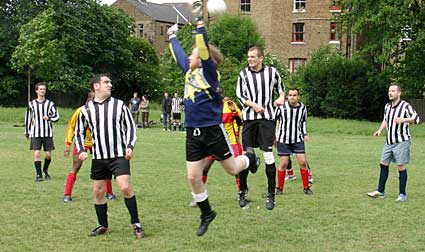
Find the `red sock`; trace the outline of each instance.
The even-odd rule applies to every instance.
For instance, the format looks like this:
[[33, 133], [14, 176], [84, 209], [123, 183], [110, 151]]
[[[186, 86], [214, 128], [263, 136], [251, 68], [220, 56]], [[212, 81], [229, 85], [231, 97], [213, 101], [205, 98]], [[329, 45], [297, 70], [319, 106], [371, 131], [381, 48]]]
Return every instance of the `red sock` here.
[[207, 177], [205, 174], [202, 178], [203, 183], [206, 184], [207, 178]]
[[308, 175], [309, 173], [307, 169], [300, 169], [301, 176], [304, 189], [307, 189], [309, 186], [308, 179]]
[[112, 194], [112, 185], [111, 180], [107, 180], [106, 183], [106, 193], [108, 194]]
[[293, 169], [289, 169], [288, 168], [287, 173], [289, 176], [293, 176], [294, 174], [294, 173]]
[[71, 196], [72, 194], [73, 187], [76, 180], [76, 173], [70, 172], [67, 177], [64, 193], [64, 195], [68, 195]]
[[277, 177], [278, 179], [277, 187], [279, 190], [283, 190], [285, 176], [286, 174], [286, 170], [283, 171], [279, 170], [278, 171]]
[[238, 177], [236, 177], [236, 183], [238, 191], [240, 191], [240, 178]]

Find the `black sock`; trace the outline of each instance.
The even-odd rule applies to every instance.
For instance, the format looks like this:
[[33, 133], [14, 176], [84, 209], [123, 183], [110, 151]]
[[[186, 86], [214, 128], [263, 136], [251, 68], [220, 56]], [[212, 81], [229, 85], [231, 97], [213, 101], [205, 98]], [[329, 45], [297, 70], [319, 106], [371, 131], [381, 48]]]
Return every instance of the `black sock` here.
[[389, 166], [383, 165], [384, 164], [380, 164], [380, 174], [379, 179], [378, 186], [377, 190], [382, 193], [385, 191], [385, 185], [388, 177], [389, 171]]
[[406, 195], [407, 176], [407, 170], [402, 170], [404, 171], [399, 171], [399, 193], [401, 194]]
[[197, 206], [198, 205], [200, 209], [202, 214], [201, 216], [207, 216], [212, 212], [211, 207], [209, 203], [208, 198], [205, 199], [205, 200], [201, 202], [197, 202]]
[[98, 220], [99, 225], [101, 225], [107, 228], [108, 226], [107, 209], [107, 203], [103, 204], [97, 204], [93, 205], [95, 206], [96, 213]]
[[42, 176], [41, 165], [41, 161], [34, 161], [34, 164], [36, 171], [37, 176]]
[[240, 188], [241, 192], [243, 190], [247, 190], [247, 178], [249, 173], [249, 169], [246, 169], [244, 170], [239, 173], [240, 183]]
[[51, 159], [45, 159], [44, 162], [43, 168], [43, 172], [47, 173], [48, 171], [49, 166], [51, 162]]
[[271, 164], [266, 164], [266, 174], [268, 181], [268, 193], [274, 194], [275, 193], [276, 181], [276, 170], [275, 163]]
[[135, 195], [133, 197], [129, 198], [124, 198], [124, 201], [127, 208], [129, 212], [131, 219], [131, 224], [138, 223], [140, 222], [138, 216], [138, 212], [137, 203]]

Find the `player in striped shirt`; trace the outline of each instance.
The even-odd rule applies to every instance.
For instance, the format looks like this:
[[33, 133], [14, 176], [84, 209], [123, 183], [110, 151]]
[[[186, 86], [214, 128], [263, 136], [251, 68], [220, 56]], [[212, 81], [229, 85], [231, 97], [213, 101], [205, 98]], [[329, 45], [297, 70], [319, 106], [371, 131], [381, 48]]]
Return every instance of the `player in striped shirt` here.
[[[76, 145], [74, 143], [73, 152], [73, 163], [71, 171], [68, 174], [64, 191], [64, 196], [63, 201], [66, 203], [72, 203], [72, 192], [74, 184], [77, 178], [77, 174], [82, 166], [83, 161], [78, 159], [79, 154], [77, 150]], [[65, 145], [64, 156], [68, 157], [70, 153], [70, 147], [72, 143], [74, 138], [75, 128], [81, 108], [80, 106], [74, 113], [69, 120], [68, 123], [65, 135]], [[92, 151], [92, 141], [90, 129], [86, 128], [85, 137], [84, 148], [91, 153]], [[115, 195], [112, 192], [112, 185], [111, 180], [107, 180], [106, 189], [106, 198], [112, 200], [116, 199]], [[89, 92], [87, 97], [86, 104], [94, 98], [94, 92]]]
[[41, 148], [42, 146], [45, 153], [45, 158], [43, 168], [43, 172], [45, 176], [45, 179], [51, 179], [48, 170], [52, 158], [51, 153], [55, 148], [53, 140], [53, 133], [52, 122], [55, 122], [59, 120], [59, 114], [53, 102], [45, 98], [47, 88], [46, 83], [40, 82], [35, 85], [35, 91], [37, 95], [37, 98], [29, 102], [26, 112], [25, 121], [25, 136], [30, 139], [30, 150], [34, 150], [34, 164], [36, 172], [36, 176], [35, 181], [38, 182], [43, 181], [41, 166]]
[[81, 108], [75, 131], [75, 140], [80, 160], [86, 160], [88, 155], [84, 147], [86, 129], [90, 128], [93, 143], [92, 146], [93, 156], [90, 176], [93, 181], [93, 188], [96, 213], [99, 225], [88, 236], [95, 236], [104, 234], [109, 232], [107, 211], [108, 207], [104, 197], [106, 189], [106, 181], [111, 179], [114, 174], [118, 186], [124, 197], [124, 202], [130, 214], [130, 219], [136, 238], [140, 238], [144, 237], [144, 231], [140, 223], [138, 212], [136, 197], [130, 184], [130, 161], [133, 156], [133, 151], [136, 141], [136, 128], [135, 123], [128, 108], [122, 100], [111, 97], [112, 82], [107, 74], [99, 74], [92, 77], [90, 82], [95, 93], [95, 98]]
[[313, 194], [310, 188], [308, 179], [309, 175], [305, 152], [305, 147], [304, 142], [308, 141], [308, 137], [306, 128], [307, 116], [307, 110], [304, 104], [299, 101], [299, 89], [291, 88], [288, 92], [288, 100], [276, 109], [276, 132], [277, 152], [280, 157], [280, 163], [278, 169], [278, 177], [277, 194], [282, 194], [284, 186], [284, 180], [286, 171], [289, 161], [289, 156], [293, 153], [295, 153], [300, 169], [304, 193], [308, 195]]
[[375, 198], [385, 198], [385, 187], [389, 172], [389, 166], [391, 162], [396, 163], [399, 174], [399, 195], [396, 200], [398, 202], [402, 202], [406, 201], [406, 195], [407, 173], [406, 165], [410, 160], [410, 136], [409, 124], [418, 124], [420, 120], [418, 114], [408, 102], [400, 99], [401, 93], [401, 86], [394, 84], [389, 87], [388, 91], [388, 95], [390, 102], [386, 104], [384, 111], [384, 118], [379, 128], [374, 134], [375, 137], [379, 137], [384, 129], [388, 132], [381, 156], [380, 167], [380, 172], [377, 189], [375, 191], [367, 193], [368, 196]]
[[173, 96], [171, 104], [172, 106], [172, 119], [173, 131], [176, 131], [177, 125], [178, 125], [180, 131], [182, 129], [181, 124], [181, 114], [182, 110], [183, 102], [182, 98], [179, 97], [177, 92], [175, 92]]

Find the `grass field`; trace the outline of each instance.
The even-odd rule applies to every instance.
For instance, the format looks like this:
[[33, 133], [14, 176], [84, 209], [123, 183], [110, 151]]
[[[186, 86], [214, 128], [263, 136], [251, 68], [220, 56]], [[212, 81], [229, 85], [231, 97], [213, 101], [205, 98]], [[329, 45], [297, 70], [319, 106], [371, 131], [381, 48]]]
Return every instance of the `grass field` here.
[[[61, 121], [54, 126], [56, 148], [50, 170], [53, 180], [39, 183], [34, 182], [33, 154], [28, 149], [29, 144], [23, 134], [23, 108], [0, 108], [0, 159], [2, 164], [0, 170], [0, 251], [242, 251], [356, 251], [360, 252], [389, 251], [425, 251], [424, 178], [423, 164], [425, 159], [425, 125], [414, 125], [411, 129], [413, 135], [407, 192], [408, 201], [403, 204], [394, 202], [398, 192], [398, 174], [392, 165], [387, 185], [387, 199], [369, 199], [365, 193], [375, 189], [378, 177], [379, 159], [384, 140], [383, 136], [377, 139], [371, 136], [380, 123], [311, 118], [308, 124], [310, 139], [307, 145], [307, 153], [316, 181], [312, 188], [314, 195], [304, 196], [300, 179], [285, 184], [285, 194], [276, 198], [277, 204], [273, 211], [266, 210], [263, 195], [266, 191], [266, 181], [263, 164], [258, 173], [249, 176], [251, 208], [247, 210], [239, 209], [234, 179], [226, 174], [219, 165], [214, 164], [207, 183], [211, 204], [218, 214], [205, 236], [199, 238], [195, 234], [199, 221], [199, 209], [189, 209], [190, 190], [186, 180], [184, 134], [175, 132], [163, 132], [160, 126], [138, 131], [138, 140], [132, 164], [132, 184], [137, 196], [142, 223], [146, 231], [146, 239], [136, 240], [129, 225], [129, 216], [120, 195], [117, 201], [108, 202], [110, 234], [102, 237], [87, 237], [88, 232], [97, 225], [93, 204], [88, 161], [83, 165], [74, 188], [74, 203], [65, 205], [62, 201], [64, 184], [71, 165], [71, 159], [63, 157], [63, 143], [66, 121], [73, 111], [69, 109], [60, 109]], [[152, 117], [160, 118], [157, 111]], [[114, 184], [114, 192], [118, 193]]]

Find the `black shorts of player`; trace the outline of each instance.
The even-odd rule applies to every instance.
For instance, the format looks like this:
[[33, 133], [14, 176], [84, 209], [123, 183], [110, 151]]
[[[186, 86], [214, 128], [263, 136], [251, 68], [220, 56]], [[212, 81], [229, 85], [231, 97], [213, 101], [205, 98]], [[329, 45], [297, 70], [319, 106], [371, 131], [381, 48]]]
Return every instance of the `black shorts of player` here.
[[304, 154], [305, 152], [305, 147], [304, 142], [300, 142], [291, 144], [287, 144], [278, 142], [277, 145], [277, 152], [278, 156], [290, 156], [292, 153], [297, 154]]
[[258, 147], [262, 150], [268, 152], [272, 151], [273, 144], [275, 131], [275, 124], [274, 120], [258, 119], [260, 120], [250, 120], [244, 121], [242, 133], [242, 138], [243, 150], [246, 150], [247, 147], [258, 148]]
[[186, 160], [191, 162], [200, 160], [208, 156], [213, 156], [216, 160], [220, 161], [228, 159], [232, 156], [232, 149], [226, 133], [224, 128], [222, 124], [208, 127], [196, 128], [187, 127], [186, 136]]
[[173, 119], [176, 120], [181, 120], [181, 113], [173, 113]]
[[103, 180], [112, 179], [112, 174], [116, 177], [122, 175], [130, 175], [130, 165], [129, 161], [122, 157], [118, 157], [120, 158], [102, 159], [93, 159], [92, 161], [91, 172], [90, 178], [93, 180]]
[[55, 149], [54, 143], [52, 137], [36, 137], [34, 138], [30, 138], [30, 150], [41, 150], [42, 145], [43, 147], [43, 151], [51, 151]]

